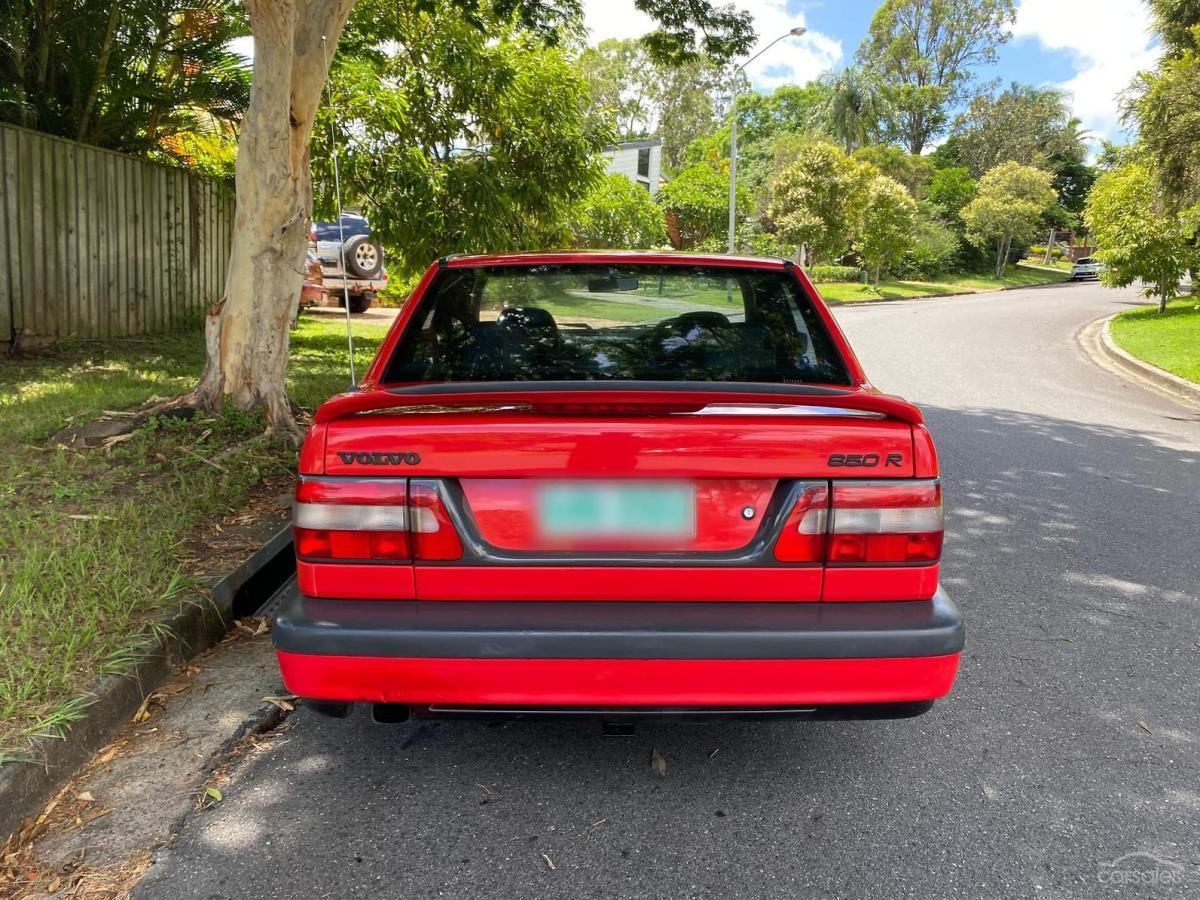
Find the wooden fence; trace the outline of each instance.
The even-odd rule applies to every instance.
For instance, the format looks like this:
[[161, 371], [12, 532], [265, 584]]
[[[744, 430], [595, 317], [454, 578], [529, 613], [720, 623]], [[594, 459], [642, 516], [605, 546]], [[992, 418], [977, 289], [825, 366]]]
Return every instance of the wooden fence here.
[[223, 291], [234, 213], [233, 190], [228, 186], [179, 169], [0, 123], [0, 343], [20, 343], [31, 338], [105, 338], [169, 330], [196, 319]]

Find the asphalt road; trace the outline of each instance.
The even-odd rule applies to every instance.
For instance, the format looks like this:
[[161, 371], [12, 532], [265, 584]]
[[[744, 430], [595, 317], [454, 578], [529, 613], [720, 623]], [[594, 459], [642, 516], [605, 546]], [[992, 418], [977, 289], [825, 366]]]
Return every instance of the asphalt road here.
[[[635, 738], [605, 738], [590, 724], [440, 724], [373, 726], [362, 711], [343, 723], [297, 711], [293, 729], [238, 763], [221, 805], [191, 817], [142, 882], [138, 897], [713, 897], [1008, 897], [1200, 896], [1200, 414], [1119, 380], [1081, 355], [1073, 336], [1081, 326], [1134, 300], [1096, 286], [1064, 286], [977, 297], [847, 308], [837, 312], [875, 382], [923, 404], [940, 449], [949, 504], [945, 582], [969, 621], [968, 644], [956, 692], [920, 719], [886, 723], [665, 724], [641, 725]], [[653, 748], [668, 761], [664, 779], [649, 766]]]

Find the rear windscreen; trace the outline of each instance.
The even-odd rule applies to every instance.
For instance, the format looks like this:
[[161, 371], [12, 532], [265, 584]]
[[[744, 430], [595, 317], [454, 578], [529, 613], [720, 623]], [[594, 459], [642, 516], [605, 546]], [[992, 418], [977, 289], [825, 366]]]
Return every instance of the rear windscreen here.
[[508, 266], [443, 269], [427, 293], [389, 363], [385, 377], [388, 383], [461, 381], [588, 380], [705, 381], [850, 384], [846, 370], [820, 318], [790, 271], [672, 266], [584, 265]]

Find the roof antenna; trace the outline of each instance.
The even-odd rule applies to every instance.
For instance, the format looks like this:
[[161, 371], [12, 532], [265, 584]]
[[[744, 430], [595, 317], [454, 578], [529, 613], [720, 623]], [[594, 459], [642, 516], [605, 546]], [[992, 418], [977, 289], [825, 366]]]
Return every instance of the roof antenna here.
[[326, 47], [327, 43], [326, 36], [322, 33], [321, 40], [323, 59], [326, 75], [326, 94], [331, 112], [330, 128], [332, 159], [338, 224], [339, 246], [343, 292], [343, 302], [345, 311], [349, 361], [350, 389], [356, 389], [356, 379], [354, 357], [354, 349], [348, 280], [348, 274], [346, 266], [342, 199], [340, 189], [339, 159], [334, 117], [332, 114], [335, 110], [331, 94], [329, 62]]

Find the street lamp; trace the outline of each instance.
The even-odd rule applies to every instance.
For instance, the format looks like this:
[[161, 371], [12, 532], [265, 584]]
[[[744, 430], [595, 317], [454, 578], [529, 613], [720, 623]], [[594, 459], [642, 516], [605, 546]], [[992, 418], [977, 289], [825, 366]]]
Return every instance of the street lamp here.
[[729, 185], [729, 209], [728, 254], [733, 255], [735, 247], [736, 205], [737, 128], [737, 75], [756, 59], [776, 44], [789, 37], [801, 37], [808, 31], [805, 27], [797, 26], [772, 41], [740, 65], [734, 68], [731, 77], [731, 151]]

